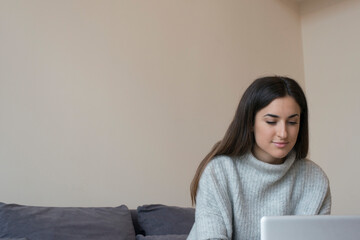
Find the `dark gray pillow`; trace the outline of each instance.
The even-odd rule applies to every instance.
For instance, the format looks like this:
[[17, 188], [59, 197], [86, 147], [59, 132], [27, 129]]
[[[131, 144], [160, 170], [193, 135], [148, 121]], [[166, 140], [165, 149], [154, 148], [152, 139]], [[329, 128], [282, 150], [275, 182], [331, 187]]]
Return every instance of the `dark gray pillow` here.
[[25, 238], [0, 238], [0, 240], [28, 240]]
[[39, 207], [0, 203], [0, 237], [17, 238], [26, 238], [30, 240], [113, 240], [135, 240], [135, 234], [129, 209], [124, 205], [118, 207], [96, 208], [55, 207]]
[[195, 208], [186, 208], [169, 206], [158, 204], [154, 204], [152, 205], [144, 205], [137, 208], [138, 214], [138, 221], [141, 228], [145, 231], [145, 235], [188, 235], [194, 223], [195, 219]]
[[148, 236], [140, 235], [140, 234], [136, 236], [136, 240], [186, 240], [188, 235], [146, 235]]

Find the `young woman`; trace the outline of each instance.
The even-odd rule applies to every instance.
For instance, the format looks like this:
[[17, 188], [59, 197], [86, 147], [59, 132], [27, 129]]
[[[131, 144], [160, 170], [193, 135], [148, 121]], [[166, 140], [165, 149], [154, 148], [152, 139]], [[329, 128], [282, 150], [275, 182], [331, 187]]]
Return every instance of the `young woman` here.
[[318, 165], [305, 158], [308, 152], [308, 110], [305, 96], [300, 86], [292, 79], [285, 77], [272, 76], [257, 79], [247, 89], [241, 99], [234, 118], [222, 140], [218, 142], [200, 164], [191, 185], [191, 194], [192, 200], [196, 205], [195, 222], [187, 240], [221, 239], [246, 240], [253, 240], [260, 239], [260, 220], [262, 216], [281, 215], [306, 215], [329, 214], [331, 206], [331, 198], [328, 178]]

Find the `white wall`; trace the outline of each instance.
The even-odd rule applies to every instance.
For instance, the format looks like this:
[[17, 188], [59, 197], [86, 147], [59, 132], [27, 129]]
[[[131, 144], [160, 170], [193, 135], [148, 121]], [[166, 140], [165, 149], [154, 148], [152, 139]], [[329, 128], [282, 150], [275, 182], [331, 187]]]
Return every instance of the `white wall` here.
[[77, 206], [113, 206], [124, 204], [133, 207], [147, 203], [160, 203], [190, 207], [189, 185], [199, 163], [215, 142], [221, 138], [230, 122], [241, 93], [255, 77], [266, 74], [283, 74], [296, 78], [303, 84], [303, 65], [300, 22], [297, 3], [285, 0], [196, 1], [150, 0], [138, 1], [84, 0], [1, 0], [0, 8], [0, 201], [36, 205]]
[[301, 8], [303, 44], [305, 68], [306, 89], [311, 111], [310, 117], [311, 149], [311, 158], [324, 168], [330, 179], [333, 198], [333, 214], [360, 214], [360, 193], [359, 189], [360, 175], [360, 157], [356, 151], [360, 148], [360, 105], [360, 70], [359, 66], [360, 60], [360, 30], [359, 26], [360, 18], [360, 0], [317, 0], [315, 1], [306, 1]]

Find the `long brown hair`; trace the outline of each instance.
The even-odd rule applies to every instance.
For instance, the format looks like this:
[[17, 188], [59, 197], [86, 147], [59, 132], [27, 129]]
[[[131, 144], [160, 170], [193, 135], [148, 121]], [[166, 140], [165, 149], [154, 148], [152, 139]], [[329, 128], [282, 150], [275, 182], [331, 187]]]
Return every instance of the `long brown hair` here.
[[219, 155], [236, 156], [241, 156], [251, 151], [255, 142], [252, 130], [256, 113], [263, 108], [270, 104], [274, 99], [289, 96], [293, 97], [300, 107], [301, 111], [300, 123], [300, 127], [296, 143], [292, 150], [295, 154], [297, 160], [307, 156], [309, 143], [308, 126], [308, 110], [307, 103], [304, 92], [296, 81], [288, 77], [274, 76], [269, 76], [256, 79], [247, 89], [244, 93], [237, 108], [235, 115], [222, 140], [216, 143], [210, 151], [201, 162], [192, 181], [190, 190], [191, 194], [192, 203], [196, 204], [196, 197], [199, 181], [202, 173], [207, 165], [214, 157]]

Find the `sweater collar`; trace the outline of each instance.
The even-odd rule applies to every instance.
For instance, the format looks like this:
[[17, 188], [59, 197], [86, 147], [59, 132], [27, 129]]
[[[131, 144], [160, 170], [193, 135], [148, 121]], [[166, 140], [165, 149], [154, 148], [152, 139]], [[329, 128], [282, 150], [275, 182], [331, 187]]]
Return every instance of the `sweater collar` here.
[[293, 164], [295, 160], [295, 155], [294, 153], [290, 153], [282, 164], [272, 164], [261, 161], [256, 158], [255, 157], [252, 153], [247, 153], [249, 154], [245, 155], [245, 160], [248, 165], [255, 170], [261, 172], [265, 174], [275, 175], [279, 177], [285, 175]]

